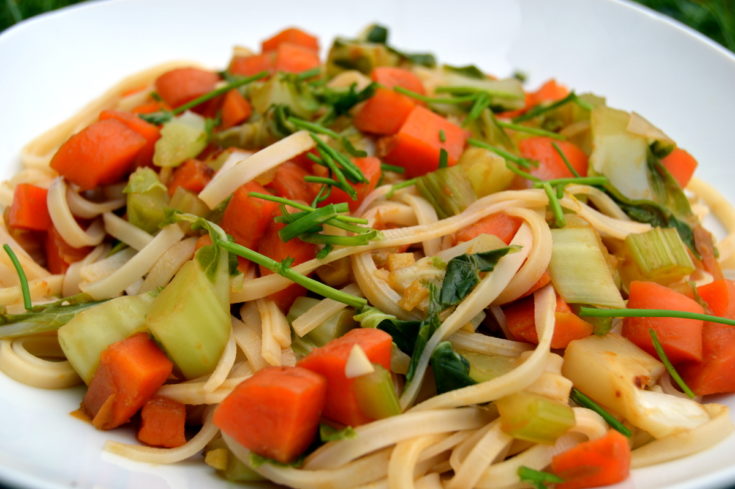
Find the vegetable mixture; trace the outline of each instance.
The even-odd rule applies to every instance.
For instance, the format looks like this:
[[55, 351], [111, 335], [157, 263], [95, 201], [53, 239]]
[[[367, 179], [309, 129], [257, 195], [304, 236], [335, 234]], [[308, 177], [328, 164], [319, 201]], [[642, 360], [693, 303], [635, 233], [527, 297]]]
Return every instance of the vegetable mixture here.
[[501, 79], [474, 66], [441, 65], [432, 54], [406, 52], [390, 45], [387, 28], [373, 24], [355, 38], [336, 38], [322, 60], [317, 37], [290, 27], [262, 42], [259, 53], [239, 46], [222, 72], [187, 64], [161, 65], [128, 78], [69, 121], [39, 137], [23, 151], [24, 170], [0, 189], [5, 206], [1, 265], [0, 368], [12, 378], [36, 387], [59, 388], [86, 383], [80, 411], [94, 428], [134, 430], [140, 443], [109, 442], [104, 449], [147, 463], [172, 463], [198, 457], [225, 480], [240, 482], [268, 480], [289, 487], [591, 488], [625, 481], [631, 469], [675, 459], [713, 446], [733, 430], [726, 406], [707, 401], [709, 395], [735, 392], [735, 271], [727, 238], [718, 247], [700, 222], [705, 213], [722, 209], [721, 198], [693, 177], [697, 160], [641, 115], [612, 108], [600, 96], [572, 91], [554, 78], [529, 90], [521, 74]]

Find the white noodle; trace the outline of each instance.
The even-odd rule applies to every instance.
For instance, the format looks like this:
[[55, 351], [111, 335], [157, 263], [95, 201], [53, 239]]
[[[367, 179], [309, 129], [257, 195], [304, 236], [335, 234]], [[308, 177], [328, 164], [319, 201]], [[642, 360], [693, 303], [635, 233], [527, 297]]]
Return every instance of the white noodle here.
[[77, 248], [88, 246], [96, 246], [104, 239], [105, 235], [104, 229], [99, 221], [95, 221], [86, 231], [82, 229], [76, 221], [68, 205], [66, 195], [66, 185], [62, 177], [58, 177], [51, 185], [48, 191], [47, 198], [47, 205], [50, 216], [54, 226], [63, 240], [71, 246]]
[[141, 250], [153, 240], [152, 236], [142, 229], [121, 218], [114, 214], [108, 212], [103, 215], [104, 226], [107, 233], [113, 237], [121, 241], [136, 250]]

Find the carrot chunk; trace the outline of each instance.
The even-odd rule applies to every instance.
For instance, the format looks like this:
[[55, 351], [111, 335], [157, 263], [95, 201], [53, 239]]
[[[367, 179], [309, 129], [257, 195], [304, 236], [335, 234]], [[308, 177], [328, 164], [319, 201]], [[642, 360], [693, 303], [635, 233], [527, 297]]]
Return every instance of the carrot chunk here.
[[386, 369], [390, 369], [390, 362], [392, 342], [391, 336], [381, 330], [373, 328], [357, 328], [313, 351], [299, 362], [299, 366], [313, 371], [324, 376], [327, 381], [326, 405], [324, 411], [324, 416], [333, 421], [351, 426], [357, 426], [373, 420], [360, 411], [353, 387], [354, 380], [345, 376], [345, 366], [354, 345], [359, 345], [371, 362], [379, 364]]
[[562, 158], [553, 147], [554, 142], [564, 154], [572, 167], [582, 176], [586, 176], [588, 169], [588, 157], [582, 150], [572, 143], [567, 141], [557, 141], [548, 137], [539, 136], [523, 139], [518, 146], [522, 156], [539, 162], [539, 166], [527, 170], [533, 175], [544, 180], [574, 177], [573, 173], [566, 166]]
[[363, 173], [368, 180], [368, 183], [359, 183], [353, 185], [357, 194], [357, 200], [352, 200], [350, 196], [342, 190], [337, 188], [333, 188], [329, 197], [324, 202], [328, 204], [333, 203], [347, 202], [351, 211], [355, 211], [362, 202], [365, 197], [373, 191], [376, 187], [381, 175], [381, 167], [380, 160], [374, 157], [353, 158], [355, 164]]
[[364, 132], [383, 135], [392, 135], [398, 132], [417, 103], [411, 98], [387, 88], [378, 88], [373, 96], [368, 99], [356, 113], [353, 120], [355, 127]]
[[[286, 224], [281, 223], [271, 222], [259, 243], [258, 248], [259, 252], [275, 260], [280, 262], [286, 259], [293, 259], [293, 265], [297, 265], [314, 258], [317, 251], [316, 245], [305, 242], [297, 238], [292, 239], [287, 242], [282, 241], [278, 233]], [[306, 289], [297, 284], [292, 284], [287, 287], [269, 296], [283, 311], [287, 311], [295, 299], [306, 294]], [[271, 270], [261, 266], [260, 269], [261, 276], [273, 273]]]
[[[593, 326], [572, 312], [568, 305], [561, 297], [557, 296], [555, 315], [555, 327], [550, 346], [555, 349], [565, 348], [571, 341], [589, 336], [593, 333]], [[506, 326], [512, 339], [534, 344], [538, 344], [538, 336], [536, 331], [534, 311], [534, 297], [526, 297], [502, 308], [506, 319]]]
[[265, 367], [244, 381], [218, 406], [214, 416], [214, 422], [222, 431], [253, 452], [266, 457], [285, 463], [291, 462], [303, 452], [311, 443], [316, 433], [321, 413], [325, 404], [326, 382], [323, 377], [307, 369], [296, 367]]
[[235, 75], [248, 76], [252, 76], [264, 71], [272, 71], [274, 64], [274, 53], [268, 53], [246, 56], [237, 56], [233, 57], [229, 65], [228, 71]]
[[250, 196], [250, 192], [269, 194], [267, 190], [256, 182], [250, 182], [238, 188], [232, 196], [223, 214], [221, 225], [224, 230], [234, 238], [237, 243], [254, 250], [266, 231], [278, 206], [276, 203]]
[[13, 201], [7, 212], [6, 219], [7, 225], [10, 227], [32, 230], [43, 231], [48, 230], [51, 225], [51, 221], [46, 202], [47, 194], [47, 189], [29, 184], [22, 183], [17, 185], [14, 191]]
[[[622, 334], [638, 346], [656, 357], [649, 331], [654, 329], [666, 354], [673, 363], [689, 360], [702, 361], [702, 320], [671, 318], [630, 317], [623, 320]], [[697, 302], [682, 294], [655, 282], [633, 281], [630, 285], [628, 308], [656, 309], [666, 309], [699, 313], [704, 313], [703, 309]]]
[[416, 177], [437, 169], [439, 165], [441, 148], [447, 151], [447, 163], [450, 167], [455, 164], [463, 151], [467, 135], [463, 129], [439, 115], [417, 104], [412, 110], [398, 132], [389, 143], [387, 153], [384, 158], [387, 163], [404, 167], [408, 178]]
[[221, 116], [222, 118], [221, 129], [226, 129], [242, 123], [249, 119], [252, 113], [252, 109], [251, 105], [238, 90], [230, 90], [225, 94], [221, 109]]
[[262, 42], [262, 51], [264, 52], [276, 50], [281, 44], [286, 43], [295, 44], [315, 51], [319, 50], [318, 38], [300, 29], [293, 27], [285, 29], [266, 40]]
[[551, 464], [552, 472], [566, 481], [555, 485], [556, 489], [581, 489], [608, 485], [623, 481], [628, 477], [630, 471], [631, 451], [627, 438], [615, 430], [610, 429], [605, 436], [582, 443], [553, 457]]
[[683, 149], [679, 148], [675, 148], [672, 152], [660, 161], [679, 184], [681, 188], [685, 188], [695, 171], [698, 165], [697, 161], [690, 153]]
[[100, 113], [99, 120], [113, 119], [122, 123], [146, 139], [146, 144], [140, 151], [136, 158], [135, 163], [138, 166], [146, 166], [151, 164], [155, 148], [155, 143], [160, 137], [160, 128], [145, 121], [133, 113], [113, 110], [105, 110]]
[[122, 179], [132, 168], [135, 159], [146, 144], [145, 138], [116, 119], [109, 119], [95, 122], [78, 133], [70, 137], [58, 150], [51, 161], [51, 167], [68, 180], [78, 185], [84, 190], [89, 190], [99, 186], [116, 182]]
[[169, 106], [175, 108], [192, 100], [213, 90], [220, 78], [214, 72], [192, 67], [185, 67], [171, 70], [159, 76], [154, 82], [156, 91]]
[[146, 333], [138, 333], [124, 340], [114, 343], [102, 352], [99, 365], [90, 383], [82, 403], [83, 410], [90, 416], [95, 427], [104, 430], [115, 428], [127, 422], [155, 393], [172, 373], [173, 364]]
[[54, 274], [64, 274], [71, 264], [81, 260], [94, 248], [90, 247], [75, 248], [66, 243], [53, 225], [50, 225], [44, 243], [47, 267], [50, 272]]
[[522, 219], [501, 212], [484, 217], [471, 225], [457, 232], [455, 236], [455, 243], [468, 241], [482, 234], [488, 234], [495, 235], [507, 244], [512, 240], [522, 223]]
[[307, 182], [303, 179], [311, 174], [297, 163], [289, 161], [279, 165], [275, 173], [273, 180], [268, 186], [276, 195], [284, 197], [291, 200], [304, 202], [310, 204], [320, 189], [318, 184]]
[[560, 84], [554, 79], [548, 80], [535, 91], [526, 93], [524, 107], [520, 109], [512, 111], [508, 111], [498, 114], [499, 117], [507, 118], [511, 118], [519, 116], [534, 107], [543, 103], [554, 102], [562, 99], [569, 94], [569, 89], [565, 86]]
[[723, 278], [697, 288], [698, 295], [706, 302], [708, 307], [714, 315], [727, 318], [735, 318], [735, 282]]
[[279, 44], [275, 52], [274, 70], [278, 72], [299, 73], [318, 67], [321, 63], [317, 52], [309, 48], [304, 47], [299, 44], [286, 43]]
[[141, 424], [137, 434], [138, 440], [147, 445], [156, 447], [171, 448], [177, 447], [186, 443], [185, 431], [186, 413], [186, 408], [184, 404], [169, 398], [161, 396], [154, 396], [146, 402], [141, 411]]
[[389, 89], [399, 86], [420, 94], [425, 94], [425, 90], [422, 82], [416, 74], [409, 70], [403, 68], [384, 66], [380, 66], [373, 69], [371, 73], [371, 79], [376, 82]]
[[172, 197], [178, 187], [182, 187], [191, 192], [198, 194], [209, 182], [213, 178], [214, 171], [204, 163], [196, 159], [190, 159], [175, 169], [168, 184], [168, 192]]
[[702, 362], [687, 362], [677, 366], [677, 370], [690, 388], [699, 396], [735, 392], [735, 329], [731, 326], [717, 323], [705, 322], [702, 331]]

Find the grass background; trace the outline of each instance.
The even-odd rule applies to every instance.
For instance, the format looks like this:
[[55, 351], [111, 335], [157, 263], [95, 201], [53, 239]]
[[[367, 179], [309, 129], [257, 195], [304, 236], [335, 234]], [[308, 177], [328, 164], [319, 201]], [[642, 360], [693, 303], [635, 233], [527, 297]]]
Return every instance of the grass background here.
[[[703, 33], [735, 53], [735, 0], [635, 0], [639, 3], [676, 19]], [[0, 31], [5, 29], [22, 20], [41, 13], [81, 2], [86, 0], [0, 0]]]

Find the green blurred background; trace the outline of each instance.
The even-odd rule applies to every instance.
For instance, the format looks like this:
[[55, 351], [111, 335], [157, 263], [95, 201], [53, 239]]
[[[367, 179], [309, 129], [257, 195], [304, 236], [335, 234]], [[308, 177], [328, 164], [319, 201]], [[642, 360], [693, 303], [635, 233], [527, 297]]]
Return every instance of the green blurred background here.
[[[730, 50], [735, 52], [735, 0], [636, 0], [640, 3], [676, 19], [703, 33]], [[5, 29], [22, 20], [44, 12], [81, 2], [86, 0], [0, 0], [0, 31]]]

